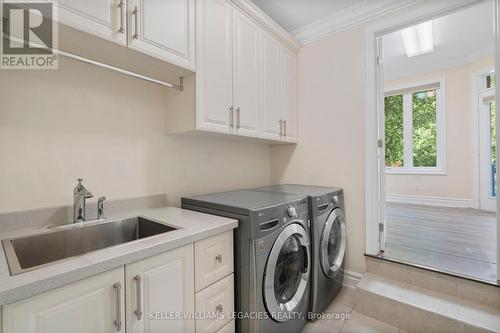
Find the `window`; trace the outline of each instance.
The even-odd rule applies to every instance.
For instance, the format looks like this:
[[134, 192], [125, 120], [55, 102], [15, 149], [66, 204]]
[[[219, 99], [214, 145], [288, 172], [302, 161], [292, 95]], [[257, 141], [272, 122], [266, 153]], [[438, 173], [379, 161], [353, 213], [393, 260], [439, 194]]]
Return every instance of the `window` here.
[[486, 88], [491, 88], [495, 86], [496, 82], [496, 78], [495, 74], [491, 74], [486, 76]]
[[444, 93], [444, 80], [440, 80], [390, 89], [385, 92], [385, 164], [387, 173], [444, 173], [444, 139], [444, 102], [442, 97]]

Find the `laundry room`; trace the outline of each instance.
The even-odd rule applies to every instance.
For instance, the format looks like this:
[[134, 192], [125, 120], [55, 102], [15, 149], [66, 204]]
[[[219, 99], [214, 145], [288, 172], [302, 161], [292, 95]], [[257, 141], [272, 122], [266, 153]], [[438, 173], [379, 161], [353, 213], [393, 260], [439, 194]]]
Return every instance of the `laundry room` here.
[[500, 62], [500, 0], [421, 1], [317, 0], [270, 1], [266, 0], [57, 0], [1, 0], [0, 98], [0, 333], [261, 332], [500, 332], [500, 230], [497, 212], [495, 69]]

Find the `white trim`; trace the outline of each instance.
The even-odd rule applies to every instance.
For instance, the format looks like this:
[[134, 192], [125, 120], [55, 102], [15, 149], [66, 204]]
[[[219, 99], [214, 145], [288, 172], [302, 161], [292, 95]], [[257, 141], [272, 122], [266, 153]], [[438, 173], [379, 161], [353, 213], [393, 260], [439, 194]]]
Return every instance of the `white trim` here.
[[480, 208], [480, 159], [479, 122], [479, 102], [477, 96], [479, 96], [479, 91], [486, 87], [486, 85], [482, 86], [485, 76], [495, 71], [494, 67], [489, 66], [473, 72], [471, 79], [471, 93], [472, 123], [473, 153], [473, 208], [478, 209]]
[[386, 167], [385, 172], [386, 174], [393, 175], [447, 175], [447, 172], [438, 168], [433, 167], [409, 168], [398, 168]]
[[286, 31], [262, 10], [251, 1], [249, 0], [231, 0], [229, 1], [242, 11], [260, 25], [260, 26], [279, 40], [287, 47], [295, 53], [299, 52], [302, 46], [291, 34]]
[[420, 196], [397, 194], [386, 194], [386, 201], [388, 202], [401, 203], [423, 205], [448, 207], [461, 208], [469, 208], [473, 207], [473, 200], [471, 199], [444, 197]]
[[[494, 19], [495, 35], [495, 63], [496, 73], [500, 72], [500, 8], [500, 0], [495, 0], [495, 6], [494, 13], [495, 21]], [[500, 258], [500, 200], [497, 200], [497, 263]], [[500, 135], [496, 135], [496, 139], [497, 157], [500, 148], [499, 145], [500, 139]], [[495, 92], [497, 96], [500, 88], [500, 81], [496, 79]], [[496, 117], [496, 129], [500, 129], [500, 117]], [[497, 265], [497, 281], [500, 281], [500, 265]]]
[[[491, 171], [489, 168], [491, 160], [490, 145], [491, 134], [490, 125], [491, 118], [486, 116], [490, 110], [488, 103], [484, 101], [484, 97], [491, 96], [494, 98], [495, 93], [493, 88], [486, 89], [481, 89], [476, 97], [478, 102], [479, 140], [479, 171], [480, 191], [479, 193], [480, 209], [494, 212], [496, 209], [496, 199], [490, 195], [491, 188], [490, 187], [492, 181], [491, 176]], [[488, 143], [488, 147], [482, 146], [482, 144]], [[486, 170], [484, 168], [488, 166]]]
[[346, 30], [399, 10], [424, 1], [425, 0], [382, 0], [376, 1], [366, 0], [361, 2], [327, 16], [300, 28], [294, 30], [290, 32], [300, 43], [307, 44], [328, 37], [338, 32]]
[[352, 288], [356, 288], [361, 279], [363, 275], [357, 272], [346, 270], [344, 270], [344, 275], [343, 286], [345, 287]]
[[[376, 73], [376, 38], [388, 33], [399, 30], [404, 27], [444, 15], [484, 1], [485, 0], [443, 0], [439, 1], [426, 1], [417, 3], [411, 9], [397, 15], [389, 15], [365, 28], [365, 51], [366, 55], [365, 64], [365, 176], [365, 254], [377, 255], [379, 249], [378, 240], [378, 199], [380, 191], [378, 165], [378, 152], [377, 143], [379, 139], [383, 139], [378, 136], [377, 99], [378, 79]], [[497, 64], [500, 65], [500, 51], [497, 52]], [[496, 49], [500, 50], [500, 38]], [[497, 118], [500, 124], [500, 117]]]
[[[412, 96], [409, 94], [404, 94], [403, 97], [403, 150], [404, 168], [413, 168], [413, 123]], [[385, 125], [385, 116], [382, 114], [380, 114], [381, 119], [380, 122], [384, 121], [384, 127]]]

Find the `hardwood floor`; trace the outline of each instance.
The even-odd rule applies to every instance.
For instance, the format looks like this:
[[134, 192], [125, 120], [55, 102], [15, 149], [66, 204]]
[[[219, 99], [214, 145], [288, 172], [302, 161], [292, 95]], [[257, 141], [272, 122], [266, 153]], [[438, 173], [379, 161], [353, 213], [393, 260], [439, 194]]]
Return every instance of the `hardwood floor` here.
[[440, 207], [391, 203], [387, 203], [386, 215], [387, 221], [386, 246], [385, 257], [392, 259], [404, 261], [488, 281], [496, 281], [496, 214], [473, 209]]

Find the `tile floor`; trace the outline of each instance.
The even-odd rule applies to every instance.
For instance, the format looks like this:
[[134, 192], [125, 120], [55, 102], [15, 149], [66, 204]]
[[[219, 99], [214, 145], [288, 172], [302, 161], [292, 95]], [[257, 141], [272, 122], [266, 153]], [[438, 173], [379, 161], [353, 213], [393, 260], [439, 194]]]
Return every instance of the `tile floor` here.
[[[396, 333], [403, 332], [397, 328], [387, 324], [361, 314], [356, 311], [355, 296], [355, 289], [345, 287], [325, 311], [325, 318], [319, 319], [313, 322], [308, 323], [302, 333], [336, 333], [340, 332], [345, 333]], [[348, 317], [348, 319], [342, 319], [341, 317]]]

